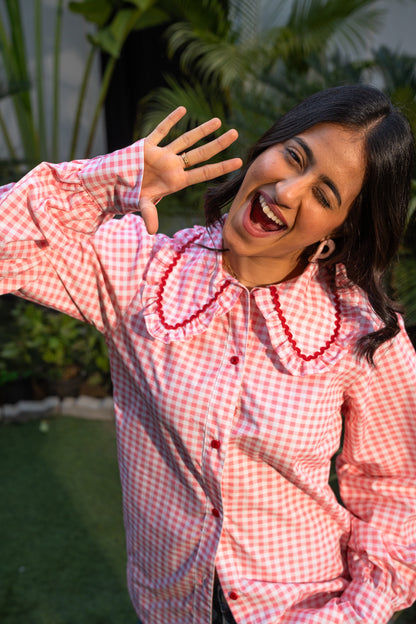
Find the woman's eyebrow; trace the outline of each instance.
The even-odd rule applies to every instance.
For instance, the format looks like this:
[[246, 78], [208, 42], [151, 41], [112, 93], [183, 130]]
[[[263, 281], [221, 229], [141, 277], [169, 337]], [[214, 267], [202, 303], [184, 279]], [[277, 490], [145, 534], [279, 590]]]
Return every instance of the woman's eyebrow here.
[[[292, 139], [298, 143], [303, 150], [309, 163], [313, 165], [316, 163], [316, 160], [312, 150], [306, 142], [300, 137], [297, 136]], [[322, 182], [330, 188], [334, 195], [340, 207], [342, 203], [341, 196], [337, 187], [335, 183], [327, 176], [321, 175], [319, 178]]]

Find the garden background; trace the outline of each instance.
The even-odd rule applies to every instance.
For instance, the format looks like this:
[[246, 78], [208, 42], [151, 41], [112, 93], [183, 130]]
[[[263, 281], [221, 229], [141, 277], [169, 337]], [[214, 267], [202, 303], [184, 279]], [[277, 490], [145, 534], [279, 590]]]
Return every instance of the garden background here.
[[[371, 0], [81, 0], [2, 0], [0, 7], [0, 184], [16, 180], [39, 162], [86, 158], [122, 147], [147, 133], [164, 115], [182, 103], [189, 110], [178, 131], [219, 115], [225, 128], [237, 127], [240, 137], [229, 153], [243, 155], [251, 143], [282, 113], [308, 94], [327, 86], [358, 81], [375, 83], [403, 108], [416, 130], [416, 0], [375, 1]], [[124, 579], [125, 558], [113, 423], [54, 418], [0, 426], [0, 447], [2, 543], [0, 573], [0, 620], [6, 624], [51, 624], [125, 622], [133, 618]], [[18, 399], [82, 393], [100, 397], [112, 394], [104, 340], [91, 327], [10, 296], [0, 297], [0, 406]], [[403, 301], [409, 335], [416, 336], [416, 185], [414, 181], [408, 224], [397, 261], [386, 276], [387, 287]], [[167, 233], [202, 220], [202, 188], [187, 190], [160, 202], [161, 229]], [[416, 622], [415, 607], [397, 615], [395, 622]]]

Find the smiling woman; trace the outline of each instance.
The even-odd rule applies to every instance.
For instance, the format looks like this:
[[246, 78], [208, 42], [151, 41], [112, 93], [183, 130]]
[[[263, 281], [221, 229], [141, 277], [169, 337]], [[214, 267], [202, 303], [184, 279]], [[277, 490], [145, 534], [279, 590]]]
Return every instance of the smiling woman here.
[[[244, 280], [245, 271], [257, 271], [257, 276], [245, 285], [262, 284], [261, 272], [266, 271], [269, 283], [293, 277], [304, 269], [322, 241], [328, 238], [334, 243], [334, 254], [319, 256], [329, 270], [339, 263], [345, 265], [348, 278], [365, 290], [374, 310], [383, 322], [383, 327], [358, 341], [359, 350], [371, 360], [377, 346], [397, 333], [398, 327], [396, 313], [382, 286], [382, 277], [397, 252], [407, 217], [414, 152], [413, 138], [408, 122], [383, 93], [371, 86], [353, 85], [328, 89], [309, 97], [277, 121], [252, 148], [245, 165], [231, 180], [208, 190], [206, 201], [207, 224], [222, 222], [221, 209], [231, 204], [231, 213], [247, 179], [252, 177], [251, 169], [270, 152], [281, 155], [281, 162], [287, 162], [284, 172], [277, 167], [263, 183], [273, 189], [267, 196], [259, 191], [272, 214], [285, 226], [279, 239], [289, 238], [292, 227], [304, 224], [302, 217], [306, 213], [307, 225], [301, 232], [303, 238], [297, 238], [298, 249], [286, 249], [294, 252], [290, 262], [282, 265], [277, 257], [273, 263], [273, 250], [269, 248], [269, 261], [259, 261], [255, 254], [227, 260], [228, 264], [234, 264], [235, 272]], [[244, 223], [246, 232], [253, 220], [246, 214]], [[285, 250], [285, 244], [275, 240], [277, 252]], [[316, 213], [321, 214], [320, 233], [314, 217]], [[257, 238], [269, 235], [257, 229]], [[258, 220], [259, 208], [251, 216]], [[226, 255], [233, 255], [231, 247]], [[318, 145], [318, 156], [313, 150]], [[323, 210], [316, 209], [318, 203]]]
[[288, 141], [268, 148], [257, 157], [250, 166], [232, 204], [223, 229], [223, 236], [228, 262], [245, 285], [252, 286], [276, 283], [295, 276], [304, 270], [305, 264], [301, 257], [304, 250], [314, 244], [331, 237], [344, 222], [353, 203], [361, 190], [365, 171], [364, 140], [362, 132], [346, 129], [336, 124], [319, 124]]
[[[320, 91], [284, 116], [255, 145], [240, 171], [208, 192], [206, 200], [207, 225], [181, 231], [171, 238], [157, 233], [157, 199], [185, 187], [241, 168], [240, 159], [203, 164], [238, 138], [235, 129], [208, 142], [200, 142], [221, 126], [216, 118], [160, 146], [186, 110], [175, 110], [143, 141], [92, 161], [41, 165], [20, 182], [1, 189], [2, 220], [0, 224], [0, 288], [90, 322], [105, 335], [110, 354], [127, 546], [129, 592], [142, 624], [242, 623], [247, 624], [386, 624], [393, 613], [416, 599], [416, 395], [416, 356], [395, 306], [382, 289], [382, 276], [396, 251], [406, 218], [414, 145], [408, 122], [377, 89], [361, 85]], [[334, 455], [342, 503], [327, 481]]]

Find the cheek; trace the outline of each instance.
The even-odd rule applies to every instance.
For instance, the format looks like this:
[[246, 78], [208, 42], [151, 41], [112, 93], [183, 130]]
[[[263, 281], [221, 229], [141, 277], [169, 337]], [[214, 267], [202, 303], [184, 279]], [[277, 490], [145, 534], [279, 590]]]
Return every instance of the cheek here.
[[251, 177], [247, 173], [241, 185], [230, 206], [229, 212], [229, 216], [232, 216], [238, 212], [241, 207], [246, 205], [253, 193], [255, 189], [252, 182]]
[[338, 218], [334, 218], [329, 220], [326, 220], [326, 231], [327, 235], [331, 235], [337, 231], [342, 225], [344, 222], [346, 218], [348, 213], [347, 212], [343, 215]]
[[314, 207], [312, 210], [308, 211], [308, 215], [304, 213], [304, 217], [302, 220], [298, 220], [298, 225], [300, 226], [303, 233], [308, 239], [314, 240], [318, 240], [330, 235], [334, 232], [341, 226], [345, 219], [345, 215], [335, 215], [328, 212], [323, 209]]
[[278, 153], [267, 150], [259, 156], [253, 162], [248, 169], [242, 184], [248, 187], [254, 188], [267, 182], [269, 183], [277, 180], [277, 172], [281, 169], [282, 163]]
[[234, 198], [234, 199], [231, 204], [228, 211], [228, 217], [230, 218], [234, 217], [238, 213], [244, 202], [245, 195], [244, 194], [244, 186], [242, 185]]
[[265, 183], [276, 182], [282, 173], [282, 170], [284, 166], [284, 162], [280, 153], [273, 151], [267, 151], [262, 154], [253, 162], [248, 171], [246, 177], [250, 179], [250, 182], [256, 185]]

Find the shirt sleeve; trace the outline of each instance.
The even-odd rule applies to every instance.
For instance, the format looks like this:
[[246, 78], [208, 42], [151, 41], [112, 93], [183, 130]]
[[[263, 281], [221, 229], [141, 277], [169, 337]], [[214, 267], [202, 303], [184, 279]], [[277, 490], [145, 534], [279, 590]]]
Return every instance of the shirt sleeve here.
[[[42, 163], [15, 184], [10, 184], [0, 189], [0, 294], [11, 292], [54, 308], [103, 328], [103, 307], [107, 302], [114, 313], [118, 305], [125, 306], [132, 295], [127, 288], [119, 293], [119, 301], [114, 301], [115, 290], [105, 274], [100, 254], [104, 248], [110, 257], [111, 235], [123, 229], [112, 216], [137, 211], [143, 171], [143, 140], [126, 148], [89, 160], [68, 162], [59, 164]], [[132, 228], [130, 228], [129, 240], [132, 262], [136, 259], [137, 237], [132, 241]], [[94, 241], [98, 228], [104, 233]], [[122, 244], [118, 238], [114, 244]]]
[[416, 597], [416, 354], [402, 325], [402, 330], [391, 343], [381, 346], [376, 353], [376, 368], [361, 362], [359, 374], [348, 394], [345, 407], [345, 436], [342, 452], [337, 459], [337, 470], [342, 500], [351, 513], [352, 521], [348, 552], [348, 563], [351, 581], [341, 596], [330, 601], [321, 609], [294, 610], [283, 620], [284, 624], [387, 624], [393, 613], [411, 605]]

